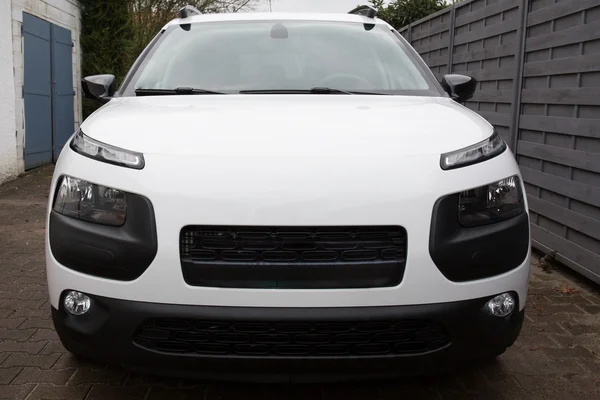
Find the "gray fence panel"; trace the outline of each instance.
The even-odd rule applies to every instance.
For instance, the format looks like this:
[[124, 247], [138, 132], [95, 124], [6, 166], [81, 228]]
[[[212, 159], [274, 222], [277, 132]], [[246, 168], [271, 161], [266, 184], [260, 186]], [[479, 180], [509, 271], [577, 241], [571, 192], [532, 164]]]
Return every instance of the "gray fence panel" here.
[[486, 6], [486, 0], [476, 0], [466, 3], [457, 3], [456, 10], [454, 53], [452, 71], [458, 73], [464, 73], [475, 77], [479, 82], [479, 90], [467, 106], [478, 112], [494, 125], [499, 134], [513, 147], [513, 141], [511, 137], [515, 108], [515, 95], [517, 88], [518, 63], [520, 48], [520, 33], [523, 8], [521, 0], [488, 0]]
[[450, 55], [450, 38], [452, 15], [452, 8], [447, 8], [439, 12], [430, 16], [421, 22], [417, 22], [409, 27], [409, 34], [405, 37], [411, 41], [412, 46], [416, 49], [438, 79], [448, 72], [448, 68]]
[[469, 74], [479, 80], [479, 90], [467, 106], [481, 114], [493, 124], [515, 153], [524, 178], [531, 211], [533, 245], [542, 251], [555, 253], [558, 260], [600, 283], [600, 95], [600, 0], [465, 0], [401, 29], [402, 34], [411, 42], [438, 78], [449, 72]]
[[531, 0], [527, 21], [522, 94], [519, 121], [517, 152], [518, 161], [525, 174], [532, 218], [534, 246], [542, 249], [548, 248], [561, 254], [565, 262], [580, 272], [597, 280], [600, 275], [600, 99], [598, 95], [600, 88], [600, 1], [579, 0], [571, 1]]

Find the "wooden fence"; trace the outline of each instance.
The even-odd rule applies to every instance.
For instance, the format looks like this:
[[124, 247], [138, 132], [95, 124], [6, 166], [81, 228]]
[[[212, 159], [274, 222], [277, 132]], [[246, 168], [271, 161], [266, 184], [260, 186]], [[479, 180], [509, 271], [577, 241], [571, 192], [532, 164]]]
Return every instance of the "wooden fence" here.
[[524, 178], [531, 212], [533, 246], [544, 252], [555, 252], [557, 260], [600, 283], [600, 0], [466, 0], [400, 29], [400, 33], [411, 43], [438, 78], [448, 73], [464, 73], [479, 79], [478, 90], [467, 106], [480, 114], [493, 124], [515, 153]]

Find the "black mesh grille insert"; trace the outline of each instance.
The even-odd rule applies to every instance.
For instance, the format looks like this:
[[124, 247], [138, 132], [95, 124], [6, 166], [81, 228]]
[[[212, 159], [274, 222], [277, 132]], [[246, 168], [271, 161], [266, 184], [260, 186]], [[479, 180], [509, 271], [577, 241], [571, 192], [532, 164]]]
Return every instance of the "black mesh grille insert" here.
[[405, 267], [407, 239], [405, 229], [397, 226], [323, 227], [262, 227], [212, 226], [189, 226], [182, 229], [180, 237], [180, 250], [183, 275], [188, 284], [198, 286], [251, 288], [358, 288], [395, 286], [401, 282]]
[[317, 357], [344, 356], [351, 357], [417, 354], [441, 349], [450, 343], [450, 339], [443, 327], [437, 322], [425, 320], [388, 321], [372, 322], [338, 322], [334, 323], [308, 322], [281, 323], [275, 322], [232, 322], [173, 319], [153, 319], [145, 322], [135, 333], [134, 342], [141, 347], [161, 352], [195, 354], [202, 355], [284, 357]]

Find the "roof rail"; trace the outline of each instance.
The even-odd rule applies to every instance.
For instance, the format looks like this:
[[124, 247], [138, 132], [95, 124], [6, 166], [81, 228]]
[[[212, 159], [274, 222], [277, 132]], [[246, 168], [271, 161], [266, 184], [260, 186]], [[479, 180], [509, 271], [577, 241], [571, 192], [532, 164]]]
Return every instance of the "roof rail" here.
[[179, 10], [177, 14], [179, 18], [184, 19], [193, 15], [201, 15], [201, 12], [196, 8], [190, 5], [187, 5]]
[[362, 5], [350, 11], [349, 14], [361, 15], [365, 16], [369, 18], [375, 18], [377, 15], [378, 11], [374, 8], [368, 5]]

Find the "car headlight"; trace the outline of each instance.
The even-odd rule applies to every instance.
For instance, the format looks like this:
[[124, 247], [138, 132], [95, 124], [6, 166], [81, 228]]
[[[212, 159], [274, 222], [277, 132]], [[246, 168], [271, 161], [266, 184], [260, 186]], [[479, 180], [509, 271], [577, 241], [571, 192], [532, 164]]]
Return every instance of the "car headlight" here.
[[448, 170], [463, 167], [481, 162], [492, 158], [504, 152], [507, 148], [507, 146], [503, 139], [495, 131], [494, 134], [489, 138], [479, 143], [459, 150], [444, 154], [441, 157], [441, 168], [444, 170]]
[[525, 212], [525, 206], [519, 178], [517, 176], [513, 176], [494, 183], [460, 193], [459, 198], [459, 221], [462, 226], [467, 227], [471, 227], [485, 225], [502, 221], [515, 217]]
[[95, 184], [79, 179], [67, 176], [63, 176], [58, 185], [53, 209], [58, 213], [76, 219], [107, 225], [116, 226], [120, 226], [124, 225], [126, 219], [127, 199], [127, 194], [119, 190]]
[[100, 142], [90, 138], [84, 134], [80, 129], [75, 135], [70, 145], [72, 150], [80, 154], [96, 160], [112, 164], [137, 169], [143, 169], [145, 165], [143, 154], [123, 149]]

